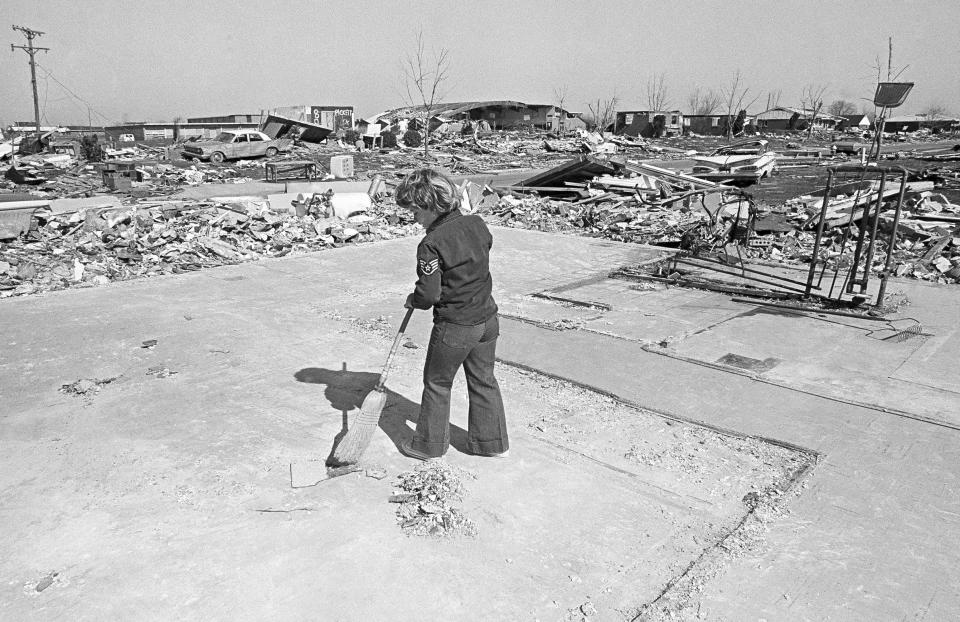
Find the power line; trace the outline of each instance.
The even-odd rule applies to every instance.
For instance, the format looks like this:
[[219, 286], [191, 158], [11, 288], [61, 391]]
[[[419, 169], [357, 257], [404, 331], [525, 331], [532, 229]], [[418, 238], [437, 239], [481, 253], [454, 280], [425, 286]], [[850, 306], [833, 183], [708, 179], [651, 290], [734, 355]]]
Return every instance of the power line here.
[[112, 123], [112, 120], [106, 116], [102, 114], [92, 106], [92, 104], [77, 94], [59, 80], [45, 67], [39, 63], [36, 64], [42, 70], [43, 70], [47, 77], [51, 79], [64, 89], [68, 93], [79, 101], [86, 105], [89, 111], [91, 111], [108, 123]]

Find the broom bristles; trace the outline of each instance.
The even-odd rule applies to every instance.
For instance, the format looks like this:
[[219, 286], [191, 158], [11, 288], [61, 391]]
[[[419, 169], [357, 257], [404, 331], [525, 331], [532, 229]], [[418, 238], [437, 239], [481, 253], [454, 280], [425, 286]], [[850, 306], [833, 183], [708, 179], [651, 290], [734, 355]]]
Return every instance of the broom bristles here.
[[330, 462], [336, 465], [354, 464], [361, 458], [378, 426], [380, 418], [386, 399], [386, 395], [384, 391], [373, 390], [367, 395], [353, 424], [335, 449]]

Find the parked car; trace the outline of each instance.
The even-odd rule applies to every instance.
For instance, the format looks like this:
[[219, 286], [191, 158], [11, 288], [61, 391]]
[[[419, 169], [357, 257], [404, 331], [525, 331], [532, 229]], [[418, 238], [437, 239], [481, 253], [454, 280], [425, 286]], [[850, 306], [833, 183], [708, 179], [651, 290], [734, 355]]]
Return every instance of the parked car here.
[[134, 134], [130, 133], [124, 133], [126, 134], [121, 134], [119, 137], [119, 142], [134, 142], [135, 138]]
[[192, 142], [184, 145], [182, 151], [184, 157], [191, 159], [208, 160], [215, 163], [220, 163], [228, 159], [243, 159], [266, 156], [270, 158], [282, 152], [289, 152], [292, 147], [293, 141], [286, 139], [272, 139], [264, 133], [254, 130], [236, 130], [222, 132], [212, 140]]
[[750, 140], [731, 144], [717, 149], [708, 156], [694, 156], [693, 175], [702, 179], [721, 182], [726, 181], [755, 182], [771, 175], [776, 165], [776, 154], [767, 151], [767, 140]]

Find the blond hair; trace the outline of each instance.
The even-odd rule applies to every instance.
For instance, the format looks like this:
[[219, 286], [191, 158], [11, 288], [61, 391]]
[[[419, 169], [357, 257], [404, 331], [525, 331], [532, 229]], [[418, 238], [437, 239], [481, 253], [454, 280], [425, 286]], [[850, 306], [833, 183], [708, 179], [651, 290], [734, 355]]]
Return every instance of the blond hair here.
[[434, 212], [438, 214], [444, 214], [459, 208], [461, 203], [460, 194], [456, 186], [447, 176], [432, 169], [425, 168], [416, 170], [407, 175], [398, 186], [395, 192], [396, 201], [399, 206], [408, 209], [413, 207]]

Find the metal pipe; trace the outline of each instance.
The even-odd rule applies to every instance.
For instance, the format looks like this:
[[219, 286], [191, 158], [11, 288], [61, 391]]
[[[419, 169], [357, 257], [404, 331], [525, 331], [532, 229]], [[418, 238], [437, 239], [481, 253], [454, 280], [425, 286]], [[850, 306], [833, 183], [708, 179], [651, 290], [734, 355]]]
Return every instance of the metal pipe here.
[[643, 274], [635, 274], [627, 272], [614, 273], [611, 277], [629, 280], [647, 280], [658, 282], [731, 294], [748, 295], [762, 295], [769, 298], [786, 299], [799, 299], [801, 294], [769, 290], [765, 291], [753, 291], [743, 287], [727, 286], [712, 283], [680, 278], [673, 279]]
[[[857, 243], [854, 252], [852, 266], [852, 276], [849, 280], [846, 287], [847, 293], [853, 293], [853, 289], [855, 285], [860, 285], [860, 293], [865, 292], [870, 266], [868, 261], [865, 270], [864, 276], [862, 280], [857, 280], [857, 274], [863, 248], [863, 243], [866, 233], [865, 227], [863, 225], [863, 220], [868, 220], [871, 209], [871, 202], [868, 201], [865, 207], [857, 239]], [[877, 203], [877, 214], [883, 201], [887, 172], [883, 171], [880, 178], [880, 185], [878, 190]], [[851, 213], [851, 225], [853, 218], [853, 213]]]
[[[878, 198], [877, 208], [871, 228], [870, 241], [868, 246], [864, 278], [861, 293], [866, 291], [870, 273], [872, 266], [873, 254], [882, 206], [882, 196]], [[901, 179], [901, 194], [900, 192], [901, 201], [904, 193], [907, 181], [905, 174]]]
[[832, 310], [818, 309], [814, 309], [800, 306], [736, 298], [731, 298], [733, 302], [752, 304], [763, 306], [767, 306], [789, 310], [803, 311], [804, 312], [826, 314], [875, 321], [888, 321], [884, 318]]
[[[852, 205], [850, 216], [848, 220], [847, 227], [848, 232], [854, 221], [861, 194], [866, 173], [866, 166], [860, 170], [860, 174], [857, 184], [857, 192]], [[842, 242], [839, 256], [837, 257], [836, 264], [828, 295], [828, 297], [832, 297], [837, 278], [841, 269], [841, 261], [846, 249], [847, 241], [847, 236], [845, 235]], [[851, 278], [851, 272], [855, 278], [857, 258], [860, 246], [860, 240], [858, 240], [857, 250], [854, 254], [853, 268], [847, 272], [843, 283], [841, 287], [841, 293]], [[868, 197], [866, 204], [865, 211], [869, 211], [870, 201]], [[827, 264], [825, 260], [821, 276], [826, 272]]]
[[[806, 285], [806, 282], [792, 279], [772, 274], [762, 271], [750, 268], [747, 268], [742, 266], [737, 268], [743, 272], [747, 272], [759, 274], [775, 279], [798, 285]], [[693, 257], [691, 256], [683, 258], [690, 260], [694, 259], [710, 263], [724, 266], [729, 265], [720, 261], [705, 257]], [[750, 277], [743, 275], [743, 278], [749, 279]]]
[[804, 295], [809, 295], [802, 290], [794, 288], [752, 277], [743, 277], [735, 272], [730, 272], [718, 269], [718, 268], [686, 262], [681, 258], [677, 258], [676, 261], [680, 263], [685, 263], [694, 267], [707, 268], [705, 269], [713, 270], [719, 273], [744, 278], [748, 280], [783, 289], [791, 292], [804, 293]]
[[809, 296], [811, 291], [822, 236], [829, 202], [829, 195], [833, 179], [834, 172], [831, 168], [828, 172], [827, 184], [824, 193], [824, 197], [817, 229], [811, 262], [804, 293], [805, 296]]
[[897, 202], [892, 230], [889, 243], [880, 286], [875, 306], [882, 306], [883, 304], [887, 281], [889, 277], [890, 266], [893, 252], [896, 241], [897, 230], [906, 189], [907, 170], [903, 167], [898, 167], [902, 172], [903, 176], [903, 180]]

